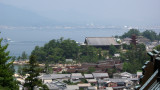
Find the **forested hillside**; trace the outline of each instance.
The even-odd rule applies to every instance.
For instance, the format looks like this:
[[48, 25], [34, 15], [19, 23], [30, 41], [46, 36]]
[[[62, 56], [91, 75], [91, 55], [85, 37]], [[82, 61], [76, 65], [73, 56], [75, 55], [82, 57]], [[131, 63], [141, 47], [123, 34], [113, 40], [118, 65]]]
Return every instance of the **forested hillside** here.
[[103, 55], [101, 54], [102, 50], [100, 49], [95, 48], [90, 46], [79, 46], [76, 42], [76, 41], [68, 39], [64, 40], [65, 39], [61, 38], [56, 40], [54, 39], [52, 40], [47, 43], [42, 47], [36, 46], [34, 50], [32, 51], [32, 55], [35, 55], [36, 56], [38, 61], [40, 62], [44, 62], [48, 61], [46, 62], [57, 63], [64, 63], [65, 61], [65, 59], [72, 59], [77, 61], [78, 62], [96, 62], [100, 59], [104, 59]]

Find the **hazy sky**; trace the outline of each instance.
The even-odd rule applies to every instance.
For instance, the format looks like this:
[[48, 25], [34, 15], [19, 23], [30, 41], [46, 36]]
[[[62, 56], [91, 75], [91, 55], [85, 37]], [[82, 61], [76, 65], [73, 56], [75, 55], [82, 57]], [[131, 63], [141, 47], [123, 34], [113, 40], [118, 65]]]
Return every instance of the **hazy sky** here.
[[0, 0], [1, 5], [2, 4], [9, 5], [32, 12], [44, 17], [58, 21], [63, 22], [67, 22], [78, 23], [78, 22], [86, 24], [87, 23], [95, 23], [113, 25], [111, 24], [137, 25], [160, 25], [160, 0]]

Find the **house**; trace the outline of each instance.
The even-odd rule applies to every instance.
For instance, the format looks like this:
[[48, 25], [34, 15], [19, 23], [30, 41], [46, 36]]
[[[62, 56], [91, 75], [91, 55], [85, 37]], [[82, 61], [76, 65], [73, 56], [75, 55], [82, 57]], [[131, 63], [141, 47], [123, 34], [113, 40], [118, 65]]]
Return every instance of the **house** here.
[[120, 55], [121, 54], [118, 53], [114, 54], [114, 57], [120, 57]]
[[97, 90], [97, 87], [90, 86], [89, 85], [88, 90]]
[[132, 87], [136, 84], [137, 84], [138, 78], [110, 78], [108, 81], [108, 83], [112, 83], [110, 82], [115, 83], [116, 83], [117, 86], [113, 86], [119, 88], [125, 87], [123, 88], [128, 88], [128, 89]]
[[132, 74], [131, 74], [127, 72], [124, 72], [120, 74], [122, 78], [132, 78]]
[[[110, 82], [108, 82], [108, 87], [113, 87], [113, 90], [124, 90], [125, 87], [126, 89], [126, 83], [130, 82], [126, 79], [121, 79], [123, 78], [119, 79], [109, 79]], [[128, 84], [127, 83], [127, 85], [128, 85]]]
[[94, 63], [82, 63], [81, 67], [86, 68], [92, 67], [96, 67], [98, 65]]
[[104, 80], [98, 79], [100, 80], [96, 80], [98, 81], [97, 84], [97, 88], [101, 90], [105, 89], [107, 86], [108, 86], [106, 81]]
[[66, 62], [73, 62], [73, 59], [66, 59]]
[[106, 90], [113, 90], [113, 88], [111, 87], [106, 87]]
[[50, 74], [44, 74], [38, 77], [42, 80], [43, 83], [48, 83], [52, 82], [52, 78]]
[[114, 73], [113, 76], [114, 79], [117, 79], [122, 78], [120, 74], [121, 73]]
[[115, 47], [120, 48], [121, 44], [117, 43], [115, 38], [113, 37], [87, 37], [86, 36], [85, 41], [84, 43], [89, 46], [93, 46], [97, 48], [108, 49], [110, 45], [114, 45]]
[[51, 74], [52, 79], [55, 80], [59, 79], [63, 80], [67, 80], [70, 79], [71, 74]]
[[125, 38], [124, 38], [122, 42], [124, 44], [130, 45], [131, 38], [127, 38], [129, 37]]
[[117, 87], [117, 83], [113, 82], [108, 82], [108, 87]]
[[142, 74], [142, 72], [137, 72], [137, 78], [141, 78], [140, 77]]
[[91, 74], [84, 74], [85, 79], [93, 79], [93, 75]]
[[86, 79], [88, 83], [91, 83], [92, 85], [96, 85], [97, 81], [96, 79]]
[[92, 74], [95, 79], [99, 79], [108, 78], [109, 77], [108, 73], [92, 73]]
[[79, 90], [79, 86], [77, 85], [68, 85], [67, 84], [66, 89], [63, 90]]
[[81, 75], [83, 74], [79, 73], [72, 73], [71, 76], [71, 82], [76, 83], [76, 82], [80, 82], [82, 78], [83, 79], [85, 77]]
[[54, 80], [59, 80], [57, 79], [66, 80], [70, 79], [71, 74], [44, 74], [38, 77], [44, 82], [42, 83], [50, 83]]
[[82, 73], [88, 71], [88, 68], [81, 68], [77, 69], [78, 74], [79, 73]]
[[81, 66], [66, 66], [67, 70], [67, 72], [72, 73], [78, 73], [87, 72], [89, 68], [94, 68], [95, 70], [95, 72], [100, 73], [104, 73], [109, 69], [116, 68], [117, 69], [117, 73], [118, 72], [122, 71], [123, 63], [122, 64], [121, 60], [117, 59], [112, 60], [114, 59], [107, 59], [107, 60], [96, 62], [98, 63], [82, 63]]
[[77, 71], [74, 67], [73, 69], [67, 69], [67, 72], [71, 73], [75, 73]]
[[48, 85], [49, 90], [62, 90], [66, 89], [66, 84], [59, 81], [53, 81], [49, 83], [46, 83], [47, 87]]
[[63, 71], [62, 70], [62, 68], [60, 67], [54, 67], [53, 70], [55, 73]]
[[83, 83], [81, 84], [76, 84], [78, 85], [80, 90], [87, 90], [89, 86], [90, 88], [91, 84], [89, 83]]

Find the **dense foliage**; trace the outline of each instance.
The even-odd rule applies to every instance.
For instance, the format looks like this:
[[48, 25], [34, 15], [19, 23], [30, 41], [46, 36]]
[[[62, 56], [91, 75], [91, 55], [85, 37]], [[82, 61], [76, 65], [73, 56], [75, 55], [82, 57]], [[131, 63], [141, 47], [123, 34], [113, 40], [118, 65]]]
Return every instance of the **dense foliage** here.
[[18, 90], [18, 86], [16, 81], [14, 80], [13, 76], [14, 72], [13, 67], [13, 61], [9, 62], [8, 60], [12, 59], [11, 58], [9, 55], [9, 51], [6, 51], [6, 50], [8, 46], [9, 45], [6, 45], [2, 46], [1, 43], [3, 39], [0, 39], [0, 89], [3, 90]]
[[152, 41], [156, 40], [160, 40], [160, 32], [159, 35], [155, 32], [151, 30], [147, 30], [143, 32], [142, 35], [147, 38], [151, 40]]
[[24, 60], [28, 59], [28, 56], [25, 51], [23, 51], [21, 57], [22, 60]]
[[136, 29], [131, 29], [127, 32], [125, 33], [120, 37], [124, 38], [129, 37], [131, 38], [134, 33], [136, 36], [137, 36], [141, 35], [140, 31]]
[[[145, 46], [146, 45], [140, 44], [138, 44], [135, 48], [134, 45], [130, 44], [132, 45], [122, 44], [123, 49], [124, 49], [127, 51], [124, 53], [125, 52], [121, 53], [121, 59], [124, 63], [123, 66], [123, 70], [126, 71], [133, 73], [136, 73], [136, 71], [141, 69], [141, 68], [147, 59], [148, 61], [149, 59], [149, 55], [148, 57], [147, 52]], [[160, 33], [158, 34], [155, 32], [151, 30], [145, 30], [144, 32], [140, 32], [140, 31], [136, 29], [132, 29], [130, 30], [126, 33], [125, 33], [120, 37], [123, 38], [129, 37], [131, 38], [133, 34], [137, 36], [141, 36], [140, 35], [145, 37], [151, 40], [152, 41], [156, 40], [160, 40]], [[156, 46], [155, 49], [160, 50], [160, 46]]]
[[154, 31], [150, 30], [146, 30], [143, 32], [141, 32], [137, 29], [131, 29], [127, 32], [125, 33], [120, 37], [123, 38], [130, 37], [130, 39], [133, 34], [137, 36], [141, 36], [140, 35], [145, 37], [151, 40], [152, 41], [156, 40], [160, 40], [160, 33], [158, 34]]
[[160, 51], [160, 45], [156, 45], [158, 46], [155, 47], [153, 48], [159, 51]]
[[136, 70], [141, 70], [142, 67], [145, 62], [145, 61], [149, 60], [149, 55], [148, 57], [147, 52], [144, 44], [138, 44], [136, 47], [136, 48], [132, 45], [127, 46], [132, 48], [126, 49], [128, 50], [124, 53], [121, 53], [121, 59], [124, 63], [123, 66], [123, 70], [131, 73], [135, 73], [138, 71]]
[[109, 54], [113, 56], [116, 52], [117, 49], [116, 48], [114, 45], [110, 45], [109, 50]]
[[79, 46], [76, 42], [76, 41], [68, 39], [64, 40], [62, 39], [64, 38], [61, 38], [57, 40], [54, 39], [50, 41], [42, 47], [36, 46], [34, 50], [32, 51], [32, 55], [35, 55], [37, 57], [37, 61], [41, 62], [45, 62], [48, 61], [46, 62], [57, 63], [64, 63], [65, 61], [65, 59], [73, 59], [78, 61], [79, 62], [96, 62], [99, 60], [97, 59], [102, 59], [103, 57], [103, 55], [101, 53], [101, 49], [99, 49], [89, 46]]

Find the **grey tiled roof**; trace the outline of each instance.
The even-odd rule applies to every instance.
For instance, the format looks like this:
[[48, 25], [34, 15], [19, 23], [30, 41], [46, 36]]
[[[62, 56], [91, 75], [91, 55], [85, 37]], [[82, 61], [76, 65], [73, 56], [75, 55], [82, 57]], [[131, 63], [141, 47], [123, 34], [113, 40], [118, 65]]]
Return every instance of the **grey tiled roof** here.
[[109, 73], [92, 73], [94, 77], [95, 78], [108, 77], [109, 77], [108, 74]]
[[121, 45], [119, 44], [118, 44], [114, 38], [112, 37], [86, 37], [85, 41], [86, 41], [88, 45], [98, 46], [111, 45]]
[[119, 79], [109, 79], [109, 81], [114, 82], [124, 82], [128, 81], [127, 77], [126, 79], [121, 79], [123, 78]]
[[45, 74], [39, 77], [42, 79], [48, 80], [52, 79], [56, 79], [65, 78], [70, 78], [70, 75], [72, 74]]
[[87, 78], [93, 78], [93, 75], [91, 74], [84, 74], [84, 77]]
[[72, 74], [51, 74], [51, 76], [53, 79], [64, 78], [70, 78], [70, 75]]
[[84, 78], [84, 75], [83, 77], [81, 73], [72, 73], [71, 76], [72, 79], [80, 78]]
[[64, 90], [79, 90], [79, 89], [78, 85], [67, 85], [67, 88]]

